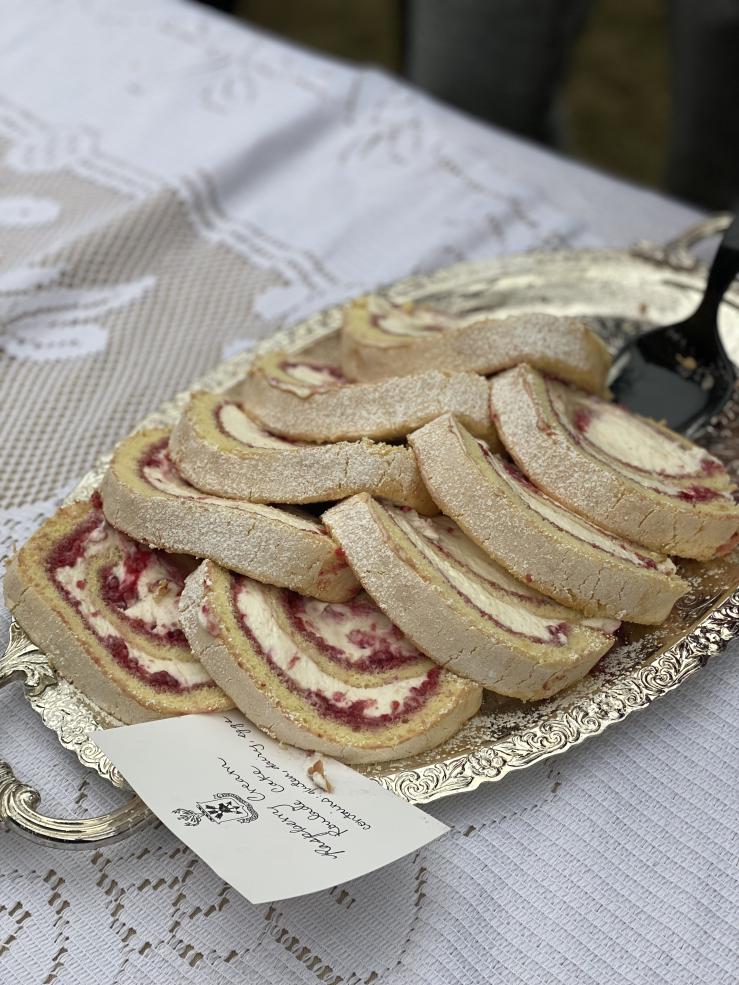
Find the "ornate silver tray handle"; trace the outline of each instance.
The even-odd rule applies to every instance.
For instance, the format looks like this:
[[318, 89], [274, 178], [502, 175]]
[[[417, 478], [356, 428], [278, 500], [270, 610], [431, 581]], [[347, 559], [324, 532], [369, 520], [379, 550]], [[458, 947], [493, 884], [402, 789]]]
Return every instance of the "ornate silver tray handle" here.
[[[41, 794], [15, 777], [9, 763], [0, 759], [0, 820], [4, 820], [25, 836], [65, 847], [88, 846], [99, 841], [122, 837], [150, 817], [150, 813], [138, 797], [133, 797], [121, 808], [96, 817], [79, 819], [49, 817], [38, 810]], [[28, 639], [14, 620], [11, 624], [8, 647], [0, 665], [0, 686], [15, 680], [22, 680], [29, 700], [43, 700], [45, 693], [59, 692], [56, 704], [61, 711], [65, 706], [63, 691], [65, 682], [59, 680], [45, 657]], [[124, 786], [125, 782], [109, 761], [107, 773], [100, 769], [100, 750], [89, 740], [89, 733], [104, 724], [90, 712], [86, 717], [77, 706], [72, 723], [59, 738], [63, 744], [75, 751], [83, 764], [92, 766], [118, 786]], [[44, 716], [44, 723], [53, 728], [56, 724]], [[55, 723], [62, 729], [62, 722]]]
[[[680, 568], [692, 587], [662, 628], [625, 627], [625, 637], [588, 676], [560, 695], [529, 705], [488, 693], [479, 715], [443, 746], [419, 757], [363, 768], [365, 773], [410, 802], [421, 803], [468, 790], [558, 753], [599, 732], [677, 686], [739, 634], [739, 556], [734, 554], [703, 565], [688, 562]], [[664, 246], [639, 243], [631, 252], [603, 251], [533, 253], [452, 267], [429, 275], [410, 278], [386, 289], [396, 299], [423, 299], [459, 312], [494, 307], [507, 313], [532, 310], [585, 315], [614, 350], [624, 338], [651, 323], [672, 322], [690, 313], [701, 294], [706, 268], [688, 252], [692, 245], [725, 229], [730, 217], [720, 216], [705, 221]], [[12, 622], [8, 650], [0, 662], [0, 686], [21, 679], [29, 703], [80, 761], [120, 788], [126, 781], [89, 737], [94, 730], [120, 724], [90, 704], [76, 688], [60, 678], [18, 625]], [[85, 819], [52, 818], [40, 812], [41, 794], [15, 776], [9, 763], [0, 760], [0, 819], [27, 836], [65, 847], [84, 846], [125, 835], [152, 816], [137, 796], [110, 814]], [[265, 347], [330, 353], [341, 317], [337, 306], [269, 339]], [[733, 400], [702, 442], [724, 459], [736, 479], [739, 475], [739, 408]], [[734, 361], [739, 363], [739, 290], [732, 288], [722, 309], [722, 337]], [[224, 391], [245, 373], [251, 357], [242, 355], [209, 373], [196, 386]], [[173, 423], [188, 394], [179, 394], [141, 424], [148, 426]], [[108, 458], [102, 458], [69, 497], [75, 499], [89, 495], [101, 477]]]

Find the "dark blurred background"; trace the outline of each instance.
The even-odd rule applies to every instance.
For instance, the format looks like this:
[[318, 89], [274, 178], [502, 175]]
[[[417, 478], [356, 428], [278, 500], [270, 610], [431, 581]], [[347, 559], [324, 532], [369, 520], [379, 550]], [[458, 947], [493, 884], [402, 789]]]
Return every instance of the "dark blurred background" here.
[[[212, 3], [237, 17], [306, 46], [353, 61], [378, 65], [406, 76], [446, 100], [621, 177], [670, 192], [695, 204], [716, 208], [734, 206], [739, 180], [733, 177], [739, 157], [738, 124], [722, 136], [714, 133], [729, 112], [735, 119], [739, 81], [739, 0], [460, 0], [225, 0]], [[488, 107], [472, 98], [469, 106], [456, 78], [435, 71], [456, 60], [464, 62], [464, 49], [446, 51], [445, 31], [484, 6], [508, 8], [512, 20], [530, 19], [523, 33], [536, 29], [556, 32], [564, 21], [574, 19], [569, 56], [549, 73], [561, 79], [551, 133], [539, 133], [523, 118], [501, 119], [501, 101]], [[687, 104], [692, 121], [682, 142], [704, 145], [711, 140], [695, 138], [696, 120], [722, 148], [732, 161], [688, 163], [689, 174], [674, 174], [675, 130], [671, 108], [674, 103]], [[734, 51], [728, 77], [708, 78], [708, 94], [696, 94], [694, 63], [689, 78], [676, 82], [674, 75], [675, 51], [681, 45], [684, 52], [698, 47], [699, 71], [704, 75], [703, 62], [719, 62], [711, 46]], [[525, 85], [528, 68], [519, 61], [503, 80]], [[712, 9], [708, 30], [695, 19], [700, 9]], [[549, 28], [541, 28], [541, 10], [553, 11]], [[682, 41], [674, 29], [677, 13], [684, 22]], [[716, 107], [716, 90], [725, 93], [725, 107]]]

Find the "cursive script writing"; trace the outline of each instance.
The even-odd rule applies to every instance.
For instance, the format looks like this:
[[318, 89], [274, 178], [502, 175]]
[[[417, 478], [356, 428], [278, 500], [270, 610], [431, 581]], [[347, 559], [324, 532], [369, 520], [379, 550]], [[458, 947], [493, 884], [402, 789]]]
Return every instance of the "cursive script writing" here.
[[230, 776], [235, 779], [243, 789], [247, 791], [249, 795], [245, 800], [259, 802], [265, 800], [265, 795], [257, 790], [234, 769], [230, 765], [223, 757], [218, 757], [222, 769]]
[[312, 832], [290, 814], [297, 809], [291, 804], [277, 804], [270, 808], [272, 814], [288, 829], [288, 833], [297, 835], [308, 843], [314, 846], [313, 850], [315, 854], [323, 857], [335, 859], [346, 852], [342, 849], [338, 849], [323, 839], [333, 836], [331, 830]]

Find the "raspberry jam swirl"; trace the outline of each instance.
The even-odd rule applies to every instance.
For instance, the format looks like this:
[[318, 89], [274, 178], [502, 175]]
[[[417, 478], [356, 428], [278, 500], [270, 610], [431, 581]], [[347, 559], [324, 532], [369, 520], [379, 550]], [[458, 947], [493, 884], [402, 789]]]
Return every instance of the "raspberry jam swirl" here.
[[365, 594], [345, 603], [328, 603], [286, 591], [280, 598], [280, 602], [296, 631], [312, 643], [332, 662], [357, 671], [374, 672], [406, 667], [423, 659], [416, 649], [401, 632], [372, 602]]
[[304, 445], [304, 443], [276, 435], [261, 426], [246, 414], [241, 405], [232, 401], [223, 401], [213, 411], [215, 425], [221, 433], [248, 447], [262, 449], [287, 449]]
[[485, 459], [485, 466], [490, 468], [495, 474], [522, 503], [544, 520], [590, 547], [622, 560], [669, 575], [675, 574], [676, 568], [671, 559], [651, 554], [643, 549], [619, 539], [584, 519], [570, 512], [538, 490], [514, 464], [495, 455], [484, 442], [475, 439]]
[[377, 329], [389, 335], [403, 337], [422, 337], [428, 335], [436, 335], [447, 330], [457, 328], [470, 321], [470, 317], [462, 318], [440, 312], [430, 307], [417, 305], [411, 302], [396, 304], [376, 295], [367, 300], [367, 311], [370, 322]]
[[565, 609], [513, 577], [493, 561], [447, 517], [422, 517], [412, 511], [401, 511], [386, 505], [390, 519], [450, 588], [483, 616], [505, 632], [537, 644], [558, 647], [568, 647], [573, 630], [583, 625], [610, 634], [619, 624], [612, 620], [586, 620], [570, 610]]
[[298, 360], [282, 359], [277, 366], [278, 373], [269, 377], [270, 383], [277, 388], [290, 392], [302, 397], [334, 389], [349, 382], [338, 367], [328, 364], [308, 362]]
[[612, 468], [654, 490], [686, 501], [707, 502], [719, 499], [732, 500], [730, 494], [720, 487], [728, 482], [726, 470], [720, 461], [696, 445], [665, 432], [656, 423], [632, 413], [623, 407], [573, 390], [567, 386], [548, 381], [547, 385], [553, 410], [559, 422], [574, 442], [580, 445], [592, 456]]
[[297, 508], [285, 507], [277, 507], [206, 494], [192, 486], [180, 476], [168, 453], [168, 436], [156, 441], [143, 452], [138, 464], [140, 475], [152, 488], [165, 495], [194, 500], [216, 505], [223, 509], [260, 516], [325, 538], [325, 533], [320, 522], [307, 513]]
[[108, 525], [96, 500], [87, 516], [77, 527], [55, 544], [47, 558], [47, 572], [67, 603], [75, 608], [91, 632], [122, 668], [155, 689], [172, 692], [187, 692], [212, 683], [211, 678], [193, 655], [179, 626], [178, 605], [185, 575], [163, 552], [150, 550], [134, 542]]
[[[326, 604], [302, 598], [289, 591], [261, 585], [247, 578], [232, 575], [232, 594], [235, 613], [254, 650], [286, 688], [321, 714], [355, 730], [386, 727], [417, 714], [437, 691], [443, 671], [420, 654], [366, 596], [341, 604]], [[368, 686], [357, 685], [358, 674], [368, 674]], [[322, 664], [313, 655], [314, 648], [328, 660]]]

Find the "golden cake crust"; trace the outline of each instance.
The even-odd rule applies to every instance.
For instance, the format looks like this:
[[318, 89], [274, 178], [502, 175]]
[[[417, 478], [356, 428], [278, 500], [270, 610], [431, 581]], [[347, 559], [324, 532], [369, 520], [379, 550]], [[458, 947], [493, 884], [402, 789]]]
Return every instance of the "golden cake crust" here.
[[524, 362], [594, 393], [604, 394], [611, 358], [602, 340], [579, 319], [539, 313], [529, 313], [498, 317], [492, 316], [457, 318], [439, 313], [440, 329], [420, 334], [395, 334], [382, 330], [382, 311], [387, 308], [395, 317], [407, 318], [410, 323], [422, 313], [433, 322], [431, 310], [409, 302], [404, 305], [392, 305], [383, 298], [371, 295], [356, 299], [344, 308], [341, 337], [342, 368], [348, 378], [368, 382], [441, 368], [455, 372], [473, 372], [490, 375]]
[[399, 438], [446, 411], [454, 412], [472, 432], [495, 442], [488, 406], [488, 382], [475, 373], [452, 373], [436, 370], [374, 383], [350, 383], [336, 377], [334, 368], [297, 361], [282, 352], [270, 352], [258, 358], [240, 387], [240, 398], [249, 415], [271, 432], [290, 438], [313, 442], [335, 442], [349, 440]]
[[[226, 690], [243, 713], [258, 726], [280, 741], [308, 750], [327, 754], [351, 764], [380, 762], [420, 753], [434, 747], [453, 735], [478, 710], [481, 700], [481, 689], [448, 675], [444, 678], [446, 693], [442, 712], [435, 721], [427, 721], [420, 717], [415, 726], [403, 726], [405, 736], [400, 742], [394, 737], [392, 728], [384, 728], [367, 734], [333, 726], [330, 722], [308, 729], [298, 710], [289, 710], [269, 690], [269, 685], [259, 681], [246, 669], [239, 652], [245, 645], [245, 636], [238, 632], [226, 612], [229, 575], [211, 562], [204, 562], [188, 579], [180, 603], [181, 624], [192, 647], [217, 682]], [[208, 621], [202, 617], [203, 606], [208, 606]], [[207, 626], [210, 619], [216, 624]]]
[[90, 630], [77, 611], [60, 596], [45, 568], [45, 559], [53, 545], [87, 519], [91, 508], [88, 502], [80, 502], [61, 509], [41, 527], [9, 562], [4, 579], [4, 595], [9, 609], [32, 641], [43, 651], [62, 677], [71, 681], [93, 702], [115, 718], [127, 723], [136, 723], [173, 715], [224, 710], [233, 707], [232, 701], [214, 684], [187, 693], [169, 693], [152, 687], [120, 668]]
[[307, 513], [259, 505], [253, 506], [233, 500], [209, 496], [191, 487], [191, 496], [180, 496], [154, 487], [143, 475], [140, 464], [155, 449], [169, 439], [169, 429], [148, 429], [134, 434], [119, 444], [101, 485], [104, 512], [111, 525], [144, 543], [171, 552], [211, 558], [226, 567], [267, 583], [285, 586], [305, 594], [331, 601], [347, 600], [358, 591], [358, 584], [333, 541], [318, 521]]
[[[613, 553], [607, 552], [610, 535], [601, 530], [589, 532], [606, 540], [606, 549], [597, 550], [583, 538], [566, 532], [530, 507], [517, 491], [518, 483], [503, 478], [505, 466], [501, 459], [486, 451], [450, 414], [432, 422], [410, 436], [423, 476], [440, 509], [458, 523], [468, 536], [511, 573], [562, 604], [594, 616], [605, 616], [647, 624], [663, 623], [676, 601], [688, 591], [688, 584], [674, 572], [674, 566], [664, 557], [631, 545], [613, 544]], [[635, 553], [635, 560], [625, 559], [618, 549], [628, 546]], [[581, 518], [570, 515], [570, 519], [582, 525]], [[550, 501], [555, 513], [561, 507]]]
[[423, 653], [449, 670], [473, 680], [494, 691], [524, 700], [535, 700], [552, 694], [583, 676], [614, 643], [612, 636], [578, 622], [577, 614], [551, 603], [548, 613], [552, 624], [572, 619], [572, 642], [564, 646], [532, 642], [520, 634], [513, 634], [481, 612], [469, 599], [465, 600], [419, 554], [408, 537], [394, 529], [392, 516], [399, 513], [362, 494], [339, 503], [324, 514], [324, 521], [342, 546], [362, 585], [377, 604]]
[[390, 445], [365, 439], [324, 444], [291, 444], [285, 441], [282, 447], [253, 447], [238, 440], [217, 427], [216, 415], [227, 402], [223, 395], [201, 391], [193, 394], [174, 428], [170, 441], [170, 452], [181, 474], [196, 487], [211, 494], [248, 500], [253, 502], [301, 504], [334, 500], [365, 491], [427, 514], [437, 511], [423, 483], [412, 451], [405, 446]]
[[[680, 483], [675, 479], [676, 495], [665, 495], [632, 478], [595, 457], [570, 437], [554, 410], [547, 381], [531, 367], [522, 365], [497, 376], [491, 381], [491, 411], [503, 444], [526, 476], [540, 489], [567, 508], [612, 532], [655, 551], [703, 561], [731, 549], [739, 534], [739, 510], [730, 497], [718, 496], [707, 501], [681, 497]], [[706, 487], [717, 484], [708, 477]]]

